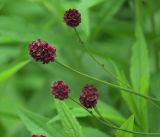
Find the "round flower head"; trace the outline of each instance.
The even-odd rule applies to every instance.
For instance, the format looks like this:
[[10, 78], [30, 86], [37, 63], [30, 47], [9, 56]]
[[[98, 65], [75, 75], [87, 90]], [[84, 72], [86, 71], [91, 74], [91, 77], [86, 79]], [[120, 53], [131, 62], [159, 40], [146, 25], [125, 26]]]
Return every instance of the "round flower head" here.
[[32, 135], [32, 137], [45, 137], [47, 136], [41, 135]]
[[88, 84], [84, 86], [82, 90], [82, 92], [79, 99], [80, 103], [87, 108], [94, 108], [96, 106], [99, 94], [98, 95], [98, 91], [95, 86], [92, 85], [88, 85]]
[[57, 81], [53, 83], [51, 89], [52, 87], [51, 91], [52, 93], [55, 97], [56, 98], [61, 99], [59, 100], [63, 100], [69, 97], [68, 96], [70, 90], [68, 85], [63, 82], [65, 81]]
[[73, 28], [78, 26], [81, 22], [81, 15], [78, 10], [74, 9], [70, 9], [66, 11], [64, 15], [64, 21], [68, 26], [73, 27]]
[[39, 39], [35, 41], [34, 41], [30, 44], [29, 45], [29, 53], [32, 57], [34, 59], [37, 61], [39, 61], [43, 63], [44, 64], [48, 64], [50, 62], [55, 60], [56, 54], [56, 49], [53, 47], [48, 43]]

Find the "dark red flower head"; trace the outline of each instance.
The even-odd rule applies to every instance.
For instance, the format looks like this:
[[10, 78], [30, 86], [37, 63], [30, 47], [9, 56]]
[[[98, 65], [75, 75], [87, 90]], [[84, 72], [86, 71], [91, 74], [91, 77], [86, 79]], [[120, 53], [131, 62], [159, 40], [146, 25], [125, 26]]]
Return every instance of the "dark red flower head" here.
[[81, 15], [78, 10], [74, 9], [70, 9], [66, 11], [64, 15], [64, 21], [68, 26], [73, 27], [77, 27], [81, 22]]
[[56, 49], [53, 47], [48, 43], [39, 39], [35, 41], [34, 41], [30, 44], [29, 45], [29, 53], [32, 57], [33, 58], [37, 61], [39, 61], [43, 63], [43, 64], [47, 64], [51, 61], [55, 61], [54, 60], [56, 56]]
[[41, 135], [32, 135], [32, 137], [45, 137], [47, 136]]
[[98, 91], [94, 85], [88, 85], [88, 84], [84, 86], [82, 90], [82, 92], [79, 99], [80, 103], [87, 108], [94, 108], [96, 106], [97, 102], [99, 96]]
[[51, 89], [52, 87], [51, 91], [52, 93], [55, 97], [56, 98], [61, 99], [59, 100], [63, 100], [69, 97], [68, 96], [70, 90], [68, 85], [63, 82], [65, 81], [57, 81], [53, 83]]

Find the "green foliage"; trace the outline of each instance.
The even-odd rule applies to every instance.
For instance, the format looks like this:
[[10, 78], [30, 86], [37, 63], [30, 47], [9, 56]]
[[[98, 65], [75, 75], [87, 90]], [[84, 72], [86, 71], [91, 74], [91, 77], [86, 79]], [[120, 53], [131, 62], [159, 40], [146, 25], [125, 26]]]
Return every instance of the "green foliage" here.
[[49, 137], [59, 137], [61, 136], [59, 131], [58, 133], [55, 127], [53, 128], [52, 126], [48, 125], [47, 124], [48, 119], [41, 116], [33, 113], [21, 107], [18, 110], [18, 114], [28, 129], [32, 134], [40, 134], [45, 135]]
[[[126, 122], [119, 128], [124, 129], [131, 131], [133, 131], [134, 121], [134, 115], [130, 116], [127, 120], [128, 121], [124, 121]], [[128, 133], [123, 131], [117, 130], [116, 135], [116, 137], [133, 137], [133, 134], [132, 133]]]
[[15, 66], [12, 67], [7, 70], [4, 71], [0, 73], [0, 82], [5, 80], [12, 76], [13, 75], [19, 70], [25, 66], [25, 65], [29, 63], [29, 60], [25, 61], [19, 63]]
[[[98, 108], [101, 113], [101, 114], [103, 117], [112, 121], [118, 125], [119, 125], [125, 121], [125, 119], [117, 110], [101, 101], [99, 101], [98, 104]], [[77, 118], [92, 117], [89, 113], [82, 108], [80, 107], [75, 107], [70, 110], [72, 114], [73, 115], [75, 115], [73, 116]], [[48, 122], [51, 123], [55, 122], [61, 119], [58, 117], [61, 115], [58, 115], [56, 116]], [[96, 117], [99, 117], [96, 113], [94, 114], [98, 116]]]
[[[45, 65], [34, 61], [30, 62], [31, 58], [28, 54], [28, 44], [39, 38], [48, 42], [57, 48], [57, 60], [63, 62], [77, 70], [97, 78], [135, 91], [144, 95], [151, 96], [160, 99], [159, 87], [160, 79], [160, 37], [160, 17], [160, 1], [156, 0], [100, 0], [4, 0], [0, 0], [0, 96], [0, 135], [4, 137], [29, 137], [33, 134], [44, 134], [48, 137], [58, 137], [62, 136], [73, 137], [114, 137], [116, 132], [96, 119], [81, 107], [69, 100], [54, 103], [52, 95], [50, 92], [50, 87], [53, 82], [57, 80], [64, 80], [69, 86], [71, 90], [69, 95], [76, 100], [78, 100], [82, 87], [86, 84], [94, 84], [99, 91], [99, 98], [97, 107], [104, 119], [109, 121], [119, 127], [129, 130], [133, 130], [133, 124], [135, 131], [144, 132], [156, 132], [160, 127], [160, 112], [151, 102], [121, 90], [113, 88], [83, 77], [62, 68], [54, 62]], [[81, 13], [82, 18], [81, 23], [77, 28], [77, 30], [92, 54], [102, 65], [98, 65], [90, 58], [85, 49], [79, 42], [72, 28], [66, 26], [63, 20], [64, 11], [70, 8], [77, 8]], [[144, 135], [132, 134], [117, 130], [116, 137], [140, 137]], [[89, 110], [99, 118], [101, 118], [94, 110]], [[24, 106], [30, 110], [21, 107], [17, 110], [17, 106]], [[135, 115], [126, 120], [131, 114]], [[104, 68], [110, 72], [104, 72]]]
[[145, 93], [143, 94], [147, 94], [149, 85], [149, 60], [147, 47], [143, 34], [141, 27], [138, 25], [137, 24], [136, 31], [136, 41], [134, 45], [133, 46], [132, 56], [131, 65], [131, 78], [133, 86], [135, 90], [135, 91]]
[[83, 137], [83, 136], [82, 132], [81, 127], [76, 119], [65, 103], [61, 101], [57, 100], [54, 102], [56, 102], [56, 106], [58, 111], [59, 116], [66, 134], [64, 135], [67, 137]]

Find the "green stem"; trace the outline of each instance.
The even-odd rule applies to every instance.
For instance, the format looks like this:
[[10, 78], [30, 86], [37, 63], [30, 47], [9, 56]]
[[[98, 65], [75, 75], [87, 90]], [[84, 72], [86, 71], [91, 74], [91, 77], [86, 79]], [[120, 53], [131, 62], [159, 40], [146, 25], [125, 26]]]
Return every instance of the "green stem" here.
[[81, 72], [65, 64], [61, 63], [56, 60], [55, 62], [60, 65], [67, 69], [76, 73], [80, 75], [93, 80], [103, 84], [107, 86], [114, 87], [112, 88], [120, 89], [120, 91], [122, 91], [127, 92], [131, 94], [136, 95], [143, 98], [151, 101], [160, 102], [160, 100], [159, 99], [144, 95], [134, 91], [132, 89], [128, 89], [114, 84], [108, 82], [94, 77], [87, 74]]
[[[74, 28], [76, 35], [81, 45], [84, 46], [88, 54], [93, 60], [96, 64], [100, 66], [105, 72], [110, 74], [113, 78], [117, 80], [121, 83], [126, 85], [126, 84], [126, 83], [117, 78], [111, 71], [104, 66], [104, 64], [103, 64], [97, 60], [95, 56], [93, 55], [88, 47], [87, 45], [86, 47], [86, 45], [81, 38], [79, 34], [79, 33], [76, 28]], [[130, 86], [128, 84], [127, 85], [129, 88]]]
[[100, 119], [92, 113], [93, 112], [89, 110], [75, 100], [73, 98], [69, 97], [69, 99], [70, 99], [77, 104], [87, 111], [90, 115], [91, 113], [91, 117], [92, 116], [98, 121], [104, 124], [108, 127], [112, 129], [118, 130], [130, 133], [134, 134], [147, 135], [160, 135], [160, 133], [148, 133], [142, 132], [132, 131], [120, 128], [114, 125], [111, 125], [107, 123], [107, 121]]
[[97, 108], [96, 106], [94, 109], [97, 114], [98, 114], [101, 119], [102, 120], [113, 126], [115, 126], [113, 123], [108, 120], [105, 119], [101, 114]]

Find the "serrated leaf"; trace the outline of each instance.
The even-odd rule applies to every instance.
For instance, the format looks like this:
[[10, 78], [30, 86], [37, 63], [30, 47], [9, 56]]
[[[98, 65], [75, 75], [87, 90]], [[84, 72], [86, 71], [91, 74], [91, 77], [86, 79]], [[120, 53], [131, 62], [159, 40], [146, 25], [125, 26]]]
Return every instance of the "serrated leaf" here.
[[57, 100], [55, 100], [57, 109], [58, 111], [58, 113], [60, 117], [60, 119], [66, 134], [66, 137], [83, 137], [82, 130], [80, 125], [74, 116], [65, 103], [65, 102]]
[[48, 137], [60, 137], [63, 135], [60, 135], [60, 132], [56, 132], [59, 130], [56, 130], [56, 128], [52, 126], [46, 124], [48, 120], [47, 118], [41, 116], [36, 114], [21, 107], [19, 107], [18, 112], [18, 114], [29, 131], [33, 134], [42, 134], [47, 136]]
[[5, 80], [12, 76], [13, 75], [27, 64], [31, 61], [28, 60], [26, 61], [21, 62], [14, 66], [0, 73], [0, 82]]
[[[134, 121], [134, 115], [133, 115], [119, 128], [131, 131], [133, 131]], [[126, 132], [119, 130], [117, 130], [116, 133], [116, 137], [133, 137], [133, 134], [131, 133]]]

